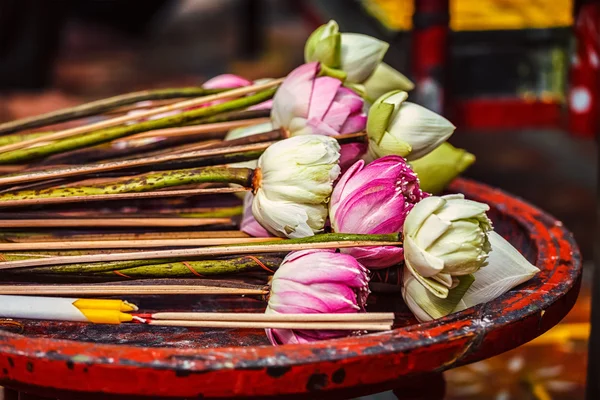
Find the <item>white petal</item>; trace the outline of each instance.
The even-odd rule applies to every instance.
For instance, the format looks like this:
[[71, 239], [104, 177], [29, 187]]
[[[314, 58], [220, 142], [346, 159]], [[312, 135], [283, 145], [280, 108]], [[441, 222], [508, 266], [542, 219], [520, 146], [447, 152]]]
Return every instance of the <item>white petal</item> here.
[[409, 213], [405, 220], [403, 229], [404, 235], [412, 235], [416, 234], [426, 219], [433, 213], [444, 205], [446, 201], [441, 197], [435, 196], [431, 196], [424, 199], [417, 203]]
[[398, 112], [393, 118], [388, 127], [388, 132], [401, 141], [409, 143], [413, 149], [407, 159], [414, 160], [422, 157], [436, 148], [450, 137], [455, 130], [455, 126], [443, 117], [419, 105], [408, 102], [403, 102]]
[[532, 278], [540, 270], [525, 259], [511, 244], [495, 232], [489, 232], [488, 236], [493, 250], [490, 252], [487, 265], [479, 270], [474, 275], [476, 280], [465, 295], [461, 304], [457, 307], [456, 312], [482, 303], [488, 302], [498, 297], [511, 289]]
[[419, 247], [409, 236], [404, 236], [404, 253], [405, 261], [420, 275], [424, 277], [431, 277], [441, 272], [444, 266], [444, 261], [430, 254]]
[[452, 224], [439, 218], [438, 214], [430, 214], [421, 225], [415, 237], [415, 240], [419, 247], [423, 249], [428, 250], [432, 244], [438, 240], [444, 233], [448, 231]]
[[237, 128], [229, 131], [224, 140], [232, 140], [254, 135], [271, 131], [273, 130], [272, 122], [267, 122], [263, 123], [240, 128]]
[[376, 67], [380, 64], [389, 47], [388, 43], [366, 35], [353, 33], [341, 33], [341, 67], [347, 74], [347, 81], [354, 83], [362, 83], [374, 72]]

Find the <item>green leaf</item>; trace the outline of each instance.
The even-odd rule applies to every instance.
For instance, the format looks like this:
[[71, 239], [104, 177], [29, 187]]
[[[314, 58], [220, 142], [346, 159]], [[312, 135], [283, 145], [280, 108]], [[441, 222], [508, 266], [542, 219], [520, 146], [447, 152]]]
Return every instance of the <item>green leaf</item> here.
[[419, 307], [433, 319], [441, 318], [453, 312], [469, 288], [473, 283], [475, 279], [472, 274], [458, 277], [459, 283], [455, 288], [449, 290], [447, 297], [442, 299], [434, 295], [421, 284], [420, 281], [413, 281], [405, 287], [406, 292]]
[[451, 181], [467, 169], [475, 160], [475, 156], [464, 149], [455, 148], [451, 144], [444, 142], [432, 152], [421, 158], [410, 162], [413, 171], [418, 175], [420, 183], [420, 188], [425, 191], [434, 194], [441, 193]]
[[375, 103], [371, 108], [368, 115], [367, 126], [367, 132], [370, 138], [378, 144], [381, 140], [386, 131], [394, 111], [394, 105], [381, 102], [379, 103]]

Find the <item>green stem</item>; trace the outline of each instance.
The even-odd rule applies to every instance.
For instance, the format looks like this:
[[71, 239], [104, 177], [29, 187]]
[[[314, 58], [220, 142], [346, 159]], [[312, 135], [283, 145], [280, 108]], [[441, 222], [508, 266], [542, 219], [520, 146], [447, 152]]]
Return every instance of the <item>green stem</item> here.
[[[129, 277], [138, 279], [143, 278], [171, 278], [192, 277], [200, 275], [203, 277], [215, 276], [264, 270], [256, 261], [257, 260], [270, 270], [275, 271], [281, 263], [283, 257], [270, 255], [258, 255], [254, 257], [242, 256], [229, 259], [205, 260], [182, 262], [177, 261], [161, 264], [153, 264], [123, 269], [119, 269], [118, 272]], [[114, 275], [114, 271], [98, 272], [98, 275]]]
[[15, 132], [21, 130], [48, 125], [85, 117], [102, 113], [117, 107], [133, 104], [141, 101], [196, 97], [204, 96], [221, 92], [226, 89], [206, 89], [199, 87], [189, 87], [185, 88], [175, 88], [152, 90], [147, 90], [120, 95], [87, 103], [77, 106], [63, 109], [27, 118], [17, 120], [0, 124], [0, 134]]
[[196, 218], [221, 218], [237, 216], [243, 214], [244, 208], [243, 206], [235, 206], [231, 207], [216, 208], [208, 211], [198, 212], [180, 213], [177, 215], [181, 217]]
[[88, 196], [153, 191], [165, 188], [187, 185], [213, 182], [232, 183], [250, 188], [254, 169], [246, 168], [212, 167], [197, 168], [150, 173], [138, 176], [125, 180], [118, 180], [100, 185], [86, 186], [52, 188], [40, 190], [27, 190], [11, 193], [0, 194], [0, 202], [7, 201], [46, 198], [61, 198], [75, 196]]
[[19, 142], [26, 140], [34, 139], [53, 132], [49, 131], [47, 132], [38, 132], [21, 134], [9, 135], [0, 137], [0, 146], [3, 146]]
[[[395, 233], [389, 234], [362, 234], [340, 233], [327, 233], [325, 234], [319, 234], [309, 237], [294, 239], [289, 239], [265, 242], [259, 243], [262, 245], [272, 245], [295, 244], [302, 244], [319, 243], [341, 241], [381, 241], [398, 242], [398, 246], [402, 244], [400, 240], [400, 234]], [[243, 246], [254, 245], [257, 243], [243, 243], [245, 244], [225, 245], [229, 247], [236, 246]]]
[[0, 164], [10, 164], [23, 162], [41, 158], [60, 153], [96, 145], [134, 134], [158, 129], [182, 125], [200, 118], [213, 116], [217, 114], [242, 109], [260, 103], [269, 99], [274, 95], [276, 88], [272, 88], [255, 94], [212, 106], [195, 109], [172, 116], [154, 120], [150, 120], [130, 125], [112, 127], [98, 130], [84, 135], [62, 139], [45, 145], [17, 150], [0, 154]]

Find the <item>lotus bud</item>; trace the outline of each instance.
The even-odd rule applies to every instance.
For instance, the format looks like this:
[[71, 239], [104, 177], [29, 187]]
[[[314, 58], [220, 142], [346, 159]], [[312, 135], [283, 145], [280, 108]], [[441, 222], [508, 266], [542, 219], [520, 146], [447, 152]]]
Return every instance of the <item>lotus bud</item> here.
[[[407, 215], [416, 203], [426, 196], [420, 189], [417, 177], [401, 156], [388, 156], [377, 160], [366, 166], [362, 160], [353, 165], [340, 179], [333, 191], [330, 206], [330, 217], [332, 228], [335, 232], [342, 233], [371, 234], [385, 234], [401, 232]], [[383, 268], [393, 266], [403, 260], [403, 248], [394, 246], [379, 246], [375, 247], [362, 247], [340, 250], [351, 255], [368, 268]]]
[[453, 312], [457, 312], [473, 306], [491, 301], [499, 297], [513, 288], [529, 280], [538, 273], [539, 269], [530, 263], [508, 242], [495, 232], [491, 231], [488, 235], [491, 248], [485, 267], [470, 275], [458, 276], [460, 283], [454, 288], [450, 290], [447, 298], [442, 299], [434, 295], [409, 272], [405, 270], [402, 290], [402, 294], [406, 304], [417, 318], [421, 322], [443, 317]]
[[454, 178], [458, 176], [470, 166], [475, 160], [475, 156], [463, 149], [456, 148], [449, 143], [445, 142], [430, 153], [425, 156], [410, 163], [411, 167], [417, 174], [419, 178], [421, 189], [430, 193], [437, 194], [442, 192]]
[[[290, 314], [329, 313], [357, 313], [365, 311], [366, 300], [369, 294], [368, 283], [369, 279], [367, 269], [349, 255], [337, 253], [332, 250], [307, 250], [289, 253], [271, 279], [271, 287], [266, 313]], [[306, 343], [318, 340], [329, 339], [347, 336], [353, 333], [348, 331], [321, 331], [299, 330], [266, 329], [267, 336], [273, 345], [296, 343]]]
[[458, 277], [475, 273], [484, 265], [491, 248], [487, 233], [492, 230], [491, 222], [485, 214], [489, 209], [489, 205], [465, 199], [462, 194], [438, 197], [432, 196], [424, 199], [415, 205], [406, 218], [403, 230], [405, 266], [408, 271], [435, 296], [446, 299], [450, 291], [460, 283]]
[[253, 215], [260, 224], [272, 234], [280, 237], [299, 238], [311, 236], [323, 230], [327, 216], [327, 205], [333, 189], [333, 183], [339, 175], [340, 146], [336, 140], [327, 136], [313, 135], [303, 135], [282, 140], [268, 147], [259, 159], [254, 181], [254, 200], [252, 206]]
[[369, 137], [369, 158], [374, 159], [393, 154], [405, 157], [410, 161], [420, 158], [431, 152], [450, 137], [455, 128], [447, 119], [419, 105], [405, 101], [408, 96], [406, 92], [400, 91], [394, 91], [386, 94], [378, 99], [371, 108], [368, 115], [367, 130]]
[[353, 33], [339, 33], [339, 27], [335, 21], [331, 20], [328, 24], [321, 26], [311, 34], [305, 45], [305, 62], [311, 62], [318, 61], [328, 68], [342, 70], [348, 83], [362, 83], [369, 78], [380, 64], [389, 47], [388, 43], [366, 35]]
[[390, 91], [399, 90], [408, 92], [414, 89], [414, 83], [401, 73], [387, 64], [382, 62], [377, 67], [374, 72], [364, 83], [365, 96], [373, 101], [377, 99]]
[[252, 81], [250, 81], [242, 77], [236, 75], [230, 74], [223, 74], [214, 77], [206, 81], [202, 86], [203, 88], [208, 89], [217, 89], [238, 88], [252, 85]]
[[342, 134], [358, 132], [364, 130], [367, 119], [362, 109], [364, 103], [361, 97], [349, 89], [342, 87], [342, 83], [337, 79], [326, 76], [318, 76], [320, 69], [319, 63], [309, 63], [298, 67], [288, 75], [275, 94], [273, 101], [271, 117], [275, 129], [281, 128], [287, 131], [290, 136], [313, 134], [332, 136]]

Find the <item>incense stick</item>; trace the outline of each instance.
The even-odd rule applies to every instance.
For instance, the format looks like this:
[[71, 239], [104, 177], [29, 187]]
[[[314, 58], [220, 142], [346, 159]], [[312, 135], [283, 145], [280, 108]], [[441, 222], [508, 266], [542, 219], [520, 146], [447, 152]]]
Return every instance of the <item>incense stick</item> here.
[[307, 314], [243, 313], [196, 312], [161, 312], [151, 314], [146, 318], [157, 320], [176, 320], [199, 321], [244, 321], [267, 322], [354, 322], [374, 321], [392, 323], [395, 317], [394, 313], [337, 313]]
[[198, 125], [182, 127], [158, 129], [129, 136], [125, 138], [114, 141], [113, 144], [146, 138], [157, 137], [178, 137], [205, 133], [226, 132], [233, 129], [250, 126], [270, 121], [270, 118], [259, 118], [255, 119], [250, 119]]
[[[308, 241], [304, 242], [300, 239], [287, 239], [287, 243], [263, 244], [256, 244], [240, 246], [205, 247], [201, 248], [168, 250], [110, 254], [100, 254], [77, 256], [68, 256], [4, 262], [0, 264], [0, 270], [7, 269], [65, 264], [136, 260], [170, 258], [179, 258], [226, 255], [286, 252], [310, 249], [328, 249], [377, 246], [397, 246], [402, 243], [395, 241], [352, 240], [342, 241], [332, 241], [312, 243]], [[347, 235], [354, 237], [368, 237], [373, 235]], [[396, 235], [378, 235], [391, 238]]]
[[383, 323], [338, 322], [327, 322], [323, 323], [317, 322], [249, 322], [223, 321], [192, 321], [170, 320], [147, 320], [146, 325], [163, 326], [194, 327], [201, 328], [235, 328], [258, 329], [291, 329], [314, 330], [342, 330], [365, 331], [386, 331], [392, 329], [392, 324]]
[[185, 294], [192, 295], [262, 295], [268, 294], [268, 290], [241, 288], [235, 288], [195, 285], [86, 285], [76, 284], [74, 285], [0, 285], [0, 294], [5, 295], [37, 295], [58, 296], [62, 295], [93, 296], [132, 295], [181, 295]]
[[47, 242], [15, 243], [0, 243], [0, 251], [42, 250], [81, 249], [122, 249], [170, 247], [191, 247], [210, 246], [253, 243], [270, 242], [278, 239], [274, 238], [252, 238], [248, 237], [236, 238], [175, 239], [143, 240], [109, 240], [87, 241], [72, 241], [67, 236], [63, 241]]
[[101, 129], [123, 124], [130, 121], [139, 120], [159, 114], [220, 100], [239, 96], [275, 87], [281, 83], [283, 79], [279, 79], [267, 83], [239, 88], [226, 91], [215, 94], [184, 101], [160, 107], [143, 112], [131, 115], [127, 115], [61, 131], [35, 138], [0, 147], [0, 153], [29, 147], [37, 143], [58, 140]]
[[0, 207], [15, 207], [35, 205], [60, 204], [79, 202], [118, 200], [132, 200], [169, 197], [180, 197], [200, 195], [232, 193], [245, 192], [251, 189], [242, 187], [240, 188], [220, 188], [198, 189], [174, 190], [169, 190], [150, 192], [138, 192], [114, 194], [88, 195], [61, 197], [33, 198], [3, 201], [0, 201]]

